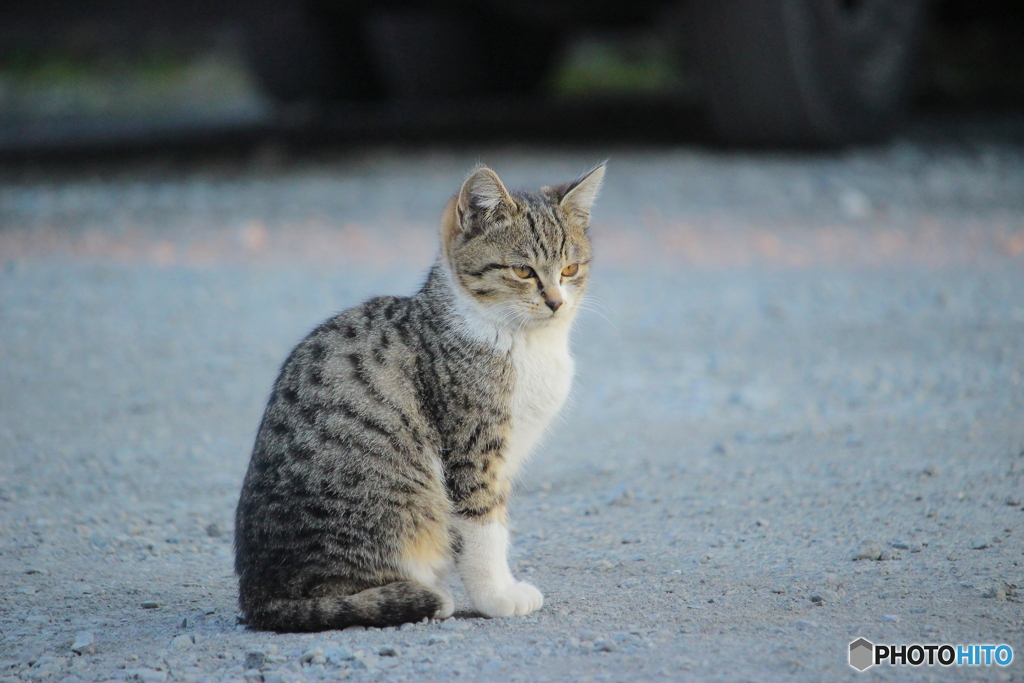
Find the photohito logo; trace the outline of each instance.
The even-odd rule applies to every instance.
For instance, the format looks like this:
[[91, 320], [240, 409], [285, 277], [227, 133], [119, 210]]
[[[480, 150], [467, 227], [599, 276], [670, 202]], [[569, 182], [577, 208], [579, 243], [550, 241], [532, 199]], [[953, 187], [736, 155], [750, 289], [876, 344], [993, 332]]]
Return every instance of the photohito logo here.
[[890, 665], [932, 666], [937, 664], [943, 666], [1007, 666], [1013, 661], [1013, 649], [1007, 645], [953, 645], [949, 644], [875, 645], [863, 638], [859, 638], [849, 644], [849, 665], [861, 672], [873, 666], [886, 662]]

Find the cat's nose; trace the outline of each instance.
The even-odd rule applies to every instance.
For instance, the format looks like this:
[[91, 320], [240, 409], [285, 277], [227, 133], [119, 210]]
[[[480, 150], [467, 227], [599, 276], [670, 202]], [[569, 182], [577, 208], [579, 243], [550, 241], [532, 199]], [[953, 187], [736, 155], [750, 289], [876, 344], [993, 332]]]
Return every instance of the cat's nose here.
[[550, 308], [553, 313], [555, 312], [562, 306], [563, 302], [561, 299], [545, 299], [546, 305]]

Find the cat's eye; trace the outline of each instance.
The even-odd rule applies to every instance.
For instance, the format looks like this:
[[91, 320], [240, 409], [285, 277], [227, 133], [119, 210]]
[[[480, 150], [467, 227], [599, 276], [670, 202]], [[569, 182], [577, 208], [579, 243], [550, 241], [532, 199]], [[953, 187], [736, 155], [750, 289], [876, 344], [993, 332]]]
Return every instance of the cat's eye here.
[[515, 274], [519, 277], [525, 279], [533, 278], [535, 274], [533, 269], [527, 266], [521, 267], [517, 266], [513, 266], [512, 269]]
[[564, 277], [571, 277], [577, 274], [579, 270], [579, 264], [573, 264], [562, 269], [561, 274]]

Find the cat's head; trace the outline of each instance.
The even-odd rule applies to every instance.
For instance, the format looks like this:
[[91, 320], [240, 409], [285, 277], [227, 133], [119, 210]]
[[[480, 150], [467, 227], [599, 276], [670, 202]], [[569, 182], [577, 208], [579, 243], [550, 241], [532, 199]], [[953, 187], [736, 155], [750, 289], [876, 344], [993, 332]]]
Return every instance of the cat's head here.
[[588, 277], [591, 258], [591, 247], [588, 231], [591, 206], [600, 188], [604, 173], [603, 164], [573, 182], [532, 192], [509, 192], [495, 173], [484, 166], [473, 172], [447, 207], [441, 229], [442, 257], [462, 295], [467, 297], [493, 322], [515, 328], [545, 325], [572, 318], [582, 298]]

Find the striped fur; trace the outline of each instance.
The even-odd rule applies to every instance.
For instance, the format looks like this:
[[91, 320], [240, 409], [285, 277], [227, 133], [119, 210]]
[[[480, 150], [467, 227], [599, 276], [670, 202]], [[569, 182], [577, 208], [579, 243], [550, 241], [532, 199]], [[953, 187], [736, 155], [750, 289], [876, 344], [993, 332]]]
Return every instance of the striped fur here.
[[[236, 568], [240, 585], [240, 606], [252, 627], [280, 631], [315, 631], [359, 624], [379, 626], [450, 615], [454, 606], [443, 581], [454, 562], [477, 609], [489, 616], [525, 613], [541, 606], [540, 592], [513, 579], [506, 563], [505, 509], [516, 471], [565, 399], [572, 373], [567, 331], [585, 286], [590, 258], [588, 212], [604, 171], [601, 167], [574, 183], [533, 193], [509, 193], [489, 169], [476, 170], [447, 208], [442, 226], [442, 254], [420, 291], [412, 297], [378, 297], [329, 319], [306, 337], [284, 363], [260, 425], [236, 514]], [[512, 267], [529, 268], [535, 277], [518, 277]], [[560, 273], [576, 263], [579, 269], [569, 278]]]

